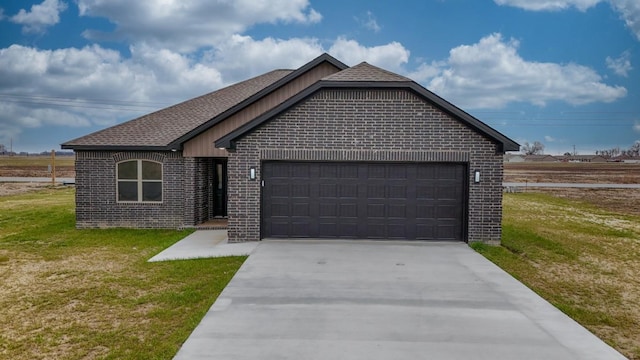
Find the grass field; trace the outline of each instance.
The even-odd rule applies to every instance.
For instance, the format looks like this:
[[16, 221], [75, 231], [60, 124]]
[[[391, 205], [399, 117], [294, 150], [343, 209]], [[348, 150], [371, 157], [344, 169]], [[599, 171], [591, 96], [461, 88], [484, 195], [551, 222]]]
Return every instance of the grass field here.
[[[48, 168], [51, 163], [51, 156], [34, 155], [36, 156], [0, 156], [0, 176], [36, 177], [44, 177], [49, 176]], [[55, 159], [56, 171], [56, 175], [60, 177], [75, 177], [75, 156], [57, 156]]]
[[[74, 230], [73, 188], [48, 188], [11, 196], [0, 196], [0, 306], [0, 358], [15, 359], [81, 358], [94, 359], [166, 359], [171, 358], [241, 264], [244, 258], [233, 258], [147, 263], [147, 259], [184, 236], [185, 232], [158, 230]], [[504, 194], [503, 245], [498, 247], [475, 244], [474, 248], [514, 276], [631, 359], [640, 359], [640, 225], [640, 190], [612, 190], [552, 189], [545, 193]], [[505, 167], [505, 180], [510, 181], [535, 176], [542, 181], [564, 179], [569, 182], [640, 182], [640, 165], [604, 164], [521, 164]], [[34, 158], [14, 159], [10, 166], [0, 156], [0, 169], [23, 169], [43, 164], [33, 164]], [[0, 188], [14, 186], [0, 183]]]
[[0, 325], [0, 359], [171, 359], [243, 262], [243, 257], [147, 263], [147, 259], [189, 233], [170, 230], [75, 230], [73, 188], [53, 188], [24, 194], [0, 197]]
[[618, 183], [623, 184], [640, 183], [640, 164], [616, 163], [575, 163], [553, 162], [549, 163], [543, 162], [523, 162], [519, 163], [504, 163], [504, 181], [511, 182], [527, 182], [531, 183], [540, 182], [587, 183]]
[[522, 193], [518, 194], [505, 194], [502, 246], [498, 247], [474, 244], [474, 248], [584, 326], [631, 359], [640, 359], [640, 245], [640, 216], [630, 215], [604, 210], [586, 202], [560, 198], [538, 193]]

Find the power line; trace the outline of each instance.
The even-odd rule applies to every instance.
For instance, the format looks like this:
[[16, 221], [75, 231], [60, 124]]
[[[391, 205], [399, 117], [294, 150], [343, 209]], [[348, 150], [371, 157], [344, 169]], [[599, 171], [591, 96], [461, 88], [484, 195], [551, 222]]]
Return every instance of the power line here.
[[135, 101], [127, 100], [107, 99], [85, 98], [81, 99], [77, 98], [72, 98], [51, 96], [37, 95], [26, 95], [12, 94], [0, 93], [0, 97], [8, 97], [28, 99], [41, 100], [51, 100], [67, 102], [77, 102], [77, 101], [93, 103], [110, 104], [134, 105], [147, 106], [152, 106], [156, 105], [161, 106], [167, 106], [168, 104], [164, 102]]
[[98, 109], [116, 111], [140, 111], [153, 110], [170, 105], [170, 104], [158, 102], [147, 102], [119, 100], [93, 99], [84, 99], [44, 96], [5, 94], [0, 94], [0, 101], [3, 101], [27, 105], [30, 104], [37, 104], [51, 106], [71, 108], [79, 108]]

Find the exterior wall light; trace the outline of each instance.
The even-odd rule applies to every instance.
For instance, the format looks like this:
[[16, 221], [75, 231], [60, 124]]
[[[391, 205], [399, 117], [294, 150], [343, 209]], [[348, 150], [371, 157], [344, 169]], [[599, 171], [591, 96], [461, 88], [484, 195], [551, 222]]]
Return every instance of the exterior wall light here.
[[249, 172], [249, 179], [252, 180], [256, 180], [256, 168], [254, 167], [250, 167]]
[[480, 172], [479, 170], [475, 170], [474, 173], [474, 183], [480, 183]]

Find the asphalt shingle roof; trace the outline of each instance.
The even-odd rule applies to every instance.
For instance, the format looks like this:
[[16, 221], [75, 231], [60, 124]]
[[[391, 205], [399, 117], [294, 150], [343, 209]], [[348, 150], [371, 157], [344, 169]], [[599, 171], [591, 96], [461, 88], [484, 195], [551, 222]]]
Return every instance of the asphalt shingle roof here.
[[328, 81], [347, 82], [351, 81], [364, 82], [410, 82], [413, 80], [394, 73], [363, 62], [359, 64], [323, 78], [322, 80]]
[[275, 70], [267, 73], [169, 107], [103, 130], [66, 142], [63, 147], [101, 146], [110, 147], [166, 147], [177, 139], [269, 86], [293, 72], [293, 70]]

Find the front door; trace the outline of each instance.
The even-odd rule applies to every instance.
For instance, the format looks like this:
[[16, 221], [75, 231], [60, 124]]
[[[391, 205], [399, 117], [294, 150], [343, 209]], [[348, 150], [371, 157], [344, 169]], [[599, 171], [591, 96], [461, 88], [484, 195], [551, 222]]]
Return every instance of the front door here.
[[227, 159], [213, 159], [213, 174], [212, 185], [213, 189], [212, 196], [212, 217], [227, 217]]

